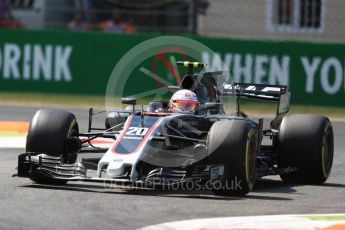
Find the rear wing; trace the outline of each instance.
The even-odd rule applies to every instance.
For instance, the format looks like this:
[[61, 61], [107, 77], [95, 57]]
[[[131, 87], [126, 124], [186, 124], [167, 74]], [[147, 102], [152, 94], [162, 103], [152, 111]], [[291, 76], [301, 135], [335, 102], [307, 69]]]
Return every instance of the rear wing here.
[[288, 92], [288, 87], [285, 85], [278, 85], [260, 84], [238, 83], [234, 83], [232, 84], [224, 84], [224, 88], [221, 94], [227, 96], [225, 95], [233, 96], [250, 98], [262, 100], [267, 101], [273, 101], [278, 102], [277, 114], [287, 113], [289, 111], [290, 97], [290, 92]]
[[275, 85], [258, 84], [238, 83], [234, 83], [232, 84], [224, 84], [224, 89], [222, 93], [224, 95], [230, 95], [232, 96], [237, 95], [246, 97], [251, 98], [266, 100], [275, 101], [279, 101], [279, 99], [281, 95], [286, 93], [287, 89], [287, 86]]

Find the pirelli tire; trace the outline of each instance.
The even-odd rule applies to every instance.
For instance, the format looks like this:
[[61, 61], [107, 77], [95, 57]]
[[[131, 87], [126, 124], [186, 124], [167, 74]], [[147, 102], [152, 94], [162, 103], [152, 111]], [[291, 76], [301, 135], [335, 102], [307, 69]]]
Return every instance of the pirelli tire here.
[[[68, 163], [71, 164], [76, 162], [77, 157], [77, 153], [80, 149], [81, 145], [78, 137], [79, 129], [78, 124], [74, 115], [66, 111], [42, 109], [36, 112], [29, 126], [26, 145], [26, 152], [32, 154], [46, 154], [50, 156], [62, 157], [64, 163]], [[64, 180], [54, 180], [38, 173], [33, 172], [31, 178], [31, 179], [39, 183], [59, 184], [67, 182]]]
[[225, 120], [214, 123], [210, 130], [207, 141], [207, 147], [209, 154], [209, 160], [211, 164], [227, 165], [224, 172], [224, 178], [219, 182], [222, 186], [216, 185], [217, 181], [214, 182], [213, 187], [213, 192], [218, 195], [242, 196], [250, 192], [255, 184], [256, 176], [256, 157], [258, 150], [258, 145], [256, 136], [255, 125], [248, 121], [244, 120]]
[[302, 114], [288, 115], [282, 121], [278, 138], [278, 165], [280, 169], [284, 169], [280, 175], [281, 179], [286, 182], [292, 184], [320, 184], [326, 181], [330, 174], [333, 162], [334, 148], [334, 138], [332, 125], [329, 119], [325, 116]]

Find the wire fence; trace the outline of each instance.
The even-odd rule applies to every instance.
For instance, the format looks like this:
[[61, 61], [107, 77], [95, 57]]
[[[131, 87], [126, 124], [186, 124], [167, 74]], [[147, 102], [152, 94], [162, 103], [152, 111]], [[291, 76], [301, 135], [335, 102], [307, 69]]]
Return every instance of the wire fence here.
[[101, 31], [117, 33], [139, 33], [143, 32], [168, 33], [185, 33], [232, 38], [245, 38], [285, 40], [312, 40], [345, 42], [345, 32], [344, 28], [345, 22], [345, 0], [339, 0], [0, 0], [0, 27], [19, 28], [17, 27], [42, 29], [46, 28], [53, 29], [67, 29], [75, 31]]
[[211, 0], [205, 15], [198, 15], [198, 33], [202, 35], [242, 38], [250, 38], [285, 40], [307, 40], [332, 41], [345, 42], [345, 31], [344, 27], [345, 23], [345, 1], [341, 0], [239, 0]]

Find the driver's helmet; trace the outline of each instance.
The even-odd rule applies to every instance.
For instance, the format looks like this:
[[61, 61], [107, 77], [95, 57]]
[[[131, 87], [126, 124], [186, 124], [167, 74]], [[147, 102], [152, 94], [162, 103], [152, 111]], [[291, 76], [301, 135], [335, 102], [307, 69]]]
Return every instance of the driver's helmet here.
[[176, 92], [175, 92], [171, 99], [169, 103], [169, 107], [172, 112], [177, 113], [194, 114], [199, 105], [199, 102], [197, 97], [195, 93], [189, 90], [180, 90]]

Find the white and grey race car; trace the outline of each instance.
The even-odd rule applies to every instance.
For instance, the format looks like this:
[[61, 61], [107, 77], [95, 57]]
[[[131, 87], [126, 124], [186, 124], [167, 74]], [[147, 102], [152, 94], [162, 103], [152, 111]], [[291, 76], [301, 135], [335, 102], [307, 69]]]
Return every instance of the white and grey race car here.
[[[90, 108], [89, 117], [89, 130], [85, 133], [79, 132], [78, 124], [74, 115], [66, 111], [52, 110], [40, 110], [36, 112], [30, 124], [27, 136], [26, 152], [18, 156], [17, 176], [29, 178], [37, 183], [50, 184], [63, 184], [69, 181], [77, 181], [111, 183], [115, 185], [154, 187], [190, 183], [204, 189], [210, 189], [219, 195], [243, 195], [250, 192], [256, 180], [268, 175], [279, 175], [287, 183], [319, 184], [326, 181], [331, 171], [333, 159], [333, 132], [330, 120], [324, 116], [300, 114], [288, 115], [290, 94], [285, 86], [237, 83], [231, 82], [226, 72], [208, 72], [198, 75], [189, 70], [179, 86], [169, 88], [170, 90], [187, 89], [193, 90], [200, 86], [207, 88], [209, 102], [199, 106], [195, 114], [181, 114], [169, 112], [168, 101], [153, 101], [144, 109], [137, 109], [135, 98], [123, 98], [122, 103], [134, 107], [129, 110], [116, 110], [108, 112], [105, 121], [105, 128], [101, 130], [92, 128], [92, 119], [97, 112]], [[240, 101], [242, 97], [276, 102], [278, 106], [276, 117], [271, 121], [269, 129], [263, 129], [263, 118], [251, 119], [240, 108]], [[83, 158], [83, 153], [93, 147], [92, 140], [100, 137], [112, 140], [111, 147], [104, 149], [94, 148], [94, 152], [104, 151], [100, 158]], [[182, 62], [189, 68], [205, 64], [189, 62]], [[229, 98], [233, 98], [232, 113], [225, 103]], [[262, 144], [265, 136], [269, 139], [268, 144]]]

